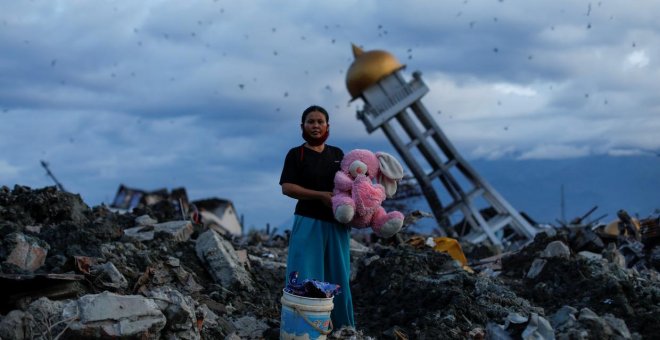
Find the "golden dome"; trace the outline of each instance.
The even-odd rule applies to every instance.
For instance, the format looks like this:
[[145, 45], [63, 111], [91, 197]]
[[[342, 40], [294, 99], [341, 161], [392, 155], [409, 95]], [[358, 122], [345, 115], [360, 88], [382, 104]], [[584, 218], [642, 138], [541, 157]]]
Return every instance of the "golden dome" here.
[[362, 94], [362, 92], [383, 78], [404, 67], [393, 55], [385, 51], [379, 50], [374, 50], [365, 52], [360, 48], [353, 44], [352, 47], [355, 59], [347, 71], [346, 80], [346, 84], [348, 91], [352, 97], [354, 99]]

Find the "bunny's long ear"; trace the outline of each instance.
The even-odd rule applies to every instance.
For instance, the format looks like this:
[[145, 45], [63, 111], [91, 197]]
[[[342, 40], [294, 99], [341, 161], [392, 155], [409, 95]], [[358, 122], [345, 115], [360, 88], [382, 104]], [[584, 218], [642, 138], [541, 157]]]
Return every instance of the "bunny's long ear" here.
[[397, 181], [403, 178], [403, 168], [396, 158], [389, 154], [384, 152], [377, 152], [376, 155], [379, 160], [380, 174], [378, 178], [379, 183], [384, 186], [386, 193], [387, 197], [392, 197], [396, 193], [397, 187]]

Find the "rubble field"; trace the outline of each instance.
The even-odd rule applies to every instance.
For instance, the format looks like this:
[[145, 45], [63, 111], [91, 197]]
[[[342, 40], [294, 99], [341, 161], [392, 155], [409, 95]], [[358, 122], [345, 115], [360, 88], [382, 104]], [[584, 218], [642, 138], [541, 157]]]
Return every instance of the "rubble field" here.
[[[78, 195], [58, 191], [55, 186], [36, 189], [18, 185], [13, 188], [0, 187], [0, 284], [0, 339], [279, 339], [281, 291], [284, 287], [287, 237], [265, 231], [253, 231], [241, 237], [230, 237], [156, 206], [141, 206], [128, 213], [115, 213], [105, 206], [88, 207]], [[525, 247], [500, 252], [489, 251], [487, 246], [462, 245], [470, 266], [463, 266], [447, 253], [436, 251], [425, 242], [429, 236], [405, 231], [390, 239], [360, 243], [356, 237], [351, 248], [352, 262], [351, 280], [357, 329], [341, 328], [327, 337], [334, 339], [657, 339], [660, 332], [660, 254], [658, 216], [645, 219], [646, 235], [641, 240], [603, 235], [590, 225], [572, 225], [546, 229]]]

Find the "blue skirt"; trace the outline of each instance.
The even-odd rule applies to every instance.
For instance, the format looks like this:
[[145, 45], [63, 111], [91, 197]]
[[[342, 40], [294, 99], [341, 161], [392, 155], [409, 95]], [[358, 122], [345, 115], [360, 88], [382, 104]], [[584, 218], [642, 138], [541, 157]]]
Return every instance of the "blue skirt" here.
[[331, 314], [331, 318], [335, 329], [345, 326], [355, 327], [351, 292], [350, 287], [350, 228], [340, 224], [311, 218], [298, 215], [294, 215], [294, 222], [289, 242], [286, 276], [288, 278], [290, 272], [298, 271], [298, 280], [311, 279], [340, 285], [342, 292], [334, 297], [334, 307]]

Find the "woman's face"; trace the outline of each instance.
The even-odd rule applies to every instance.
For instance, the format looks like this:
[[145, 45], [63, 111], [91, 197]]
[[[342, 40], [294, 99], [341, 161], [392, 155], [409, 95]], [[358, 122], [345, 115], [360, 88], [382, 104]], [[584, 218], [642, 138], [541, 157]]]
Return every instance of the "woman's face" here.
[[307, 114], [303, 126], [304, 131], [308, 134], [314, 138], [320, 138], [325, 134], [328, 129], [328, 124], [325, 116], [322, 112], [314, 111]]

